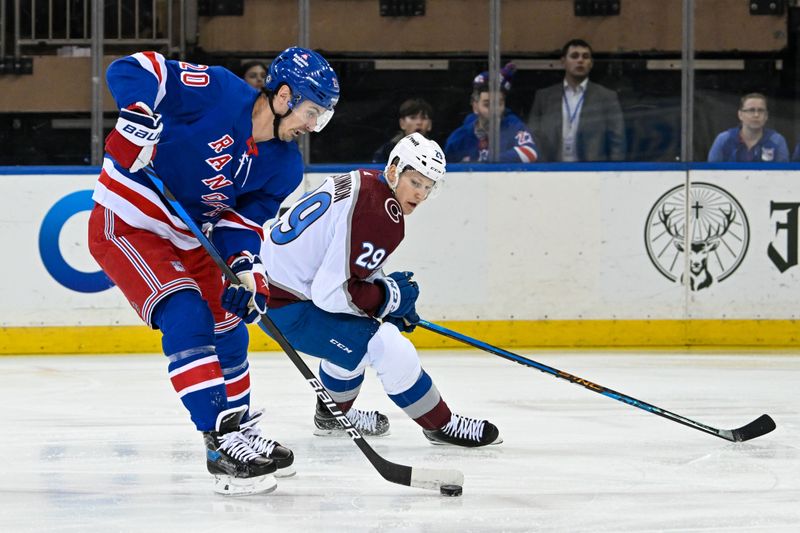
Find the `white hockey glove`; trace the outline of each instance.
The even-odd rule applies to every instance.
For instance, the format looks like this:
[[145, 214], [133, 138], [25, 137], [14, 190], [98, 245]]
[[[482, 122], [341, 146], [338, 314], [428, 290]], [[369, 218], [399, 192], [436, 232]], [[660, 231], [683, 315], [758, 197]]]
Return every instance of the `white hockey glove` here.
[[137, 172], [150, 163], [156, 155], [156, 145], [159, 141], [163, 127], [160, 114], [154, 113], [144, 102], [138, 102], [125, 109], [121, 109], [115, 128], [106, 138], [105, 151], [109, 154], [119, 163], [132, 172]]
[[247, 323], [251, 323], [257, 320], [261, 315], [266, 313], [269, 297], [268, 278], [263, 264], [259, 256], [243, 250], [239, 255], [232, 256], [228, 260], [228, 264], [239, 279], [239, 284], [231, 283], [226, 280], [221, 299], [221, 304], [223, 308], [241, 318]]

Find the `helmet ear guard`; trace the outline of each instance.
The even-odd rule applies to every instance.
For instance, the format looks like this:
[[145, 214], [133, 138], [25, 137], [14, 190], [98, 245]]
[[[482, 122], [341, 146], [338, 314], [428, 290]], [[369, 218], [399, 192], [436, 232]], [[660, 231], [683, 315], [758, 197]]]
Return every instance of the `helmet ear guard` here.
[[409, 167], [419, 172], [424, 176], [432, 180], [434, 184], [428, 197], [435, 197], [439, 192], [443, 184], [446, 171], [446, 160], [444, 154], [439, 145], [435, 141], [425, 138], [422, 134], [415, 132], [401, 139], [394, 147], [391, 152], [384, 172], [388, 179], [389, 170], [396, 158], [397, 175], [394, 184], [388, 183], [394, 190], [399, 182], [400, 174]]

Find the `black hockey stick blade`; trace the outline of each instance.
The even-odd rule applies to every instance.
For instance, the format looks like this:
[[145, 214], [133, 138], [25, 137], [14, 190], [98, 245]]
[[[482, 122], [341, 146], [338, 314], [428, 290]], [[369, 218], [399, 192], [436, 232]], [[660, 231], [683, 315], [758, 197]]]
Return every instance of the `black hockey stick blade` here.
[[776, 425], [773, 419], [768, 414], [764, 414], [755, 420], [739, 428], [729, 431], [730, 435], [729, 440], [736, 442], [742, 442], [756, 438], [766, 434], [776, 429]]

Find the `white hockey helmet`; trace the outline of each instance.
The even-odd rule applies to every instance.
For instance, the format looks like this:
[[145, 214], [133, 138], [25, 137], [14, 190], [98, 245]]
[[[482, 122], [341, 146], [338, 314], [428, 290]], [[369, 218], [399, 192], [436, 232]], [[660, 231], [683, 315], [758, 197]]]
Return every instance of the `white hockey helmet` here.
[[388, 182], [388, 175], [390, 167], [397, 158], [397, 175], [394, 184], [389, 184], [394, 190], [399, 182], [400, 174], [410, 167], [433, 181], [434, 183], [428, 197], [434, 197], [442, 187], [446, 170], [446, 162], [444, 154], [439, 145], [435, 141], [428, 139], [419, 133], [415, 132], [401, 139], [391, 151], [385, 170]]

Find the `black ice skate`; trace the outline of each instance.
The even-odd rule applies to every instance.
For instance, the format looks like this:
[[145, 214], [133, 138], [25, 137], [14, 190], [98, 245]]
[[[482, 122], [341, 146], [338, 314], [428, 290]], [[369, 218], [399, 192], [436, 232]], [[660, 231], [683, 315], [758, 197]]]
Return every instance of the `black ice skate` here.
[[[347, 413], [347, 417], [353, 425], [365, 436], [384, 436], [389, 434], [390, 425], [387, 417], [377, 411], [363, 411], [352, 407]], [[315, 427], [314, 435], [321, 436], [348, 436], [347, 434], [335, 417], [331, 414], [322, 402], [318, 398], [314, 418]]]
[[262, 456], [275, 462], [277, 469], [274, 475], [279, 478], [288, 477], [295, 475], [296, 471], [293, 464], [294, 460], [293, 451], [274, 440], [265, 438], [262, 434], [261, 430], [257, 425], [262, 419], [264, 414], [263, 410], [255, 410], [251, 409], [248, 421], [241, 423], [241, 431], [243, 435], [248, 441], [251, 448]]
[[485, 420], [479, 420], [465, 417], [452, 413], [450, 422], [438, 430], [423, 430], [423, 435], [434, 445], [449, 445], [467, 447], [477, 447], [502, 443], [503, 441], [496, 426]]
[[206, 447], [207, 467], [209, 472], [215, 476], [214, 492], [226, 495], [245, 495], [270, 492], [276, 488], [277, 483], [273, 474], [277, 470], [274, 461], [263, 457], [253, 450], [246, 439], [239, 430], [239, 423], [247, 407], [242, 406], [219, 412], [216, 423], [216, 430], [203, 433]]

